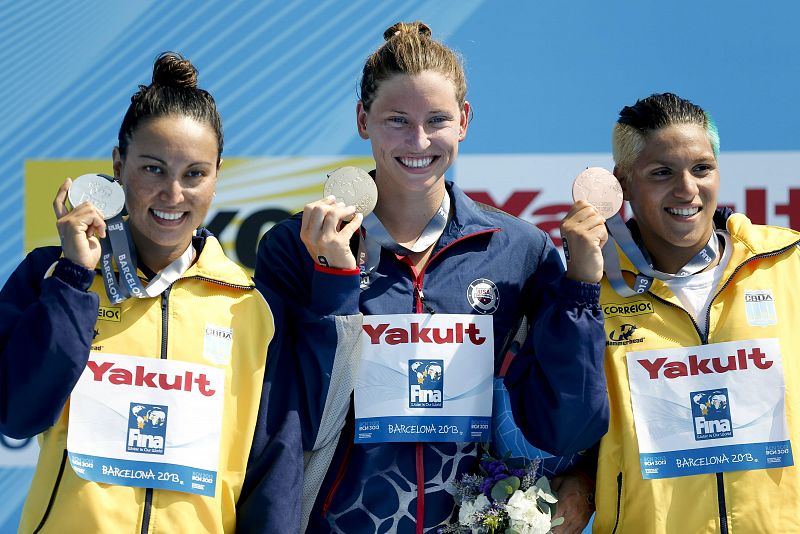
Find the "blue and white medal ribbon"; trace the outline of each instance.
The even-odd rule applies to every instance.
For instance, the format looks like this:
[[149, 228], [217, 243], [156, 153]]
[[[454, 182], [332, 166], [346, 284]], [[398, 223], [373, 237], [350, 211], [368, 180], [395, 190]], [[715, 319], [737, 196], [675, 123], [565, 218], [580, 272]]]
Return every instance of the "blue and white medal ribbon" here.
[[361, 269], [362, 283], [363, 289], [366, 280], [378, 265], [380, 260], [381, 248], [385, 248], [398, 255], [403, 256], [425, 251], [439, 239], [443, 232], [447, 223], [450, 209], [450, 196], [445, 189], [441, 204], [437, 211], [425, 227], [416, 242], [410, 247], [406, 247], [396, 242], [385, 228], [374, 212], [364, 218], [357, 260]]
[[[130, 242], [129, 237], [128, 223], [119, 215], [108, 221], [107, 228], [107, 238], [101, 240], [101, 269], [107, 296], [111, 302], [116, 304], [122, 302], [130, 297], [143, 298], [151, 298], [159, 295], [182, 275], [191, 265], [194, 258], [194, 249], [191, 242], [183, 254], [163, 269], [144, 287], [137, 276], [137, 263], [133, 247]], [[119, 275], [115, 272], [112, 260], [116, 264]]]
[[[635, 242], [628, 228], [618, 213], [612, 217], [606, 220], [609, 236], [607, 241], [602, 248], [605, 272], [612, 287], [618, 294], [624, 297], [633, 296], [647, 292], [653, 283], [653, 279], [668, 280], [690, 276], [702, 271], [715, 261], [719, 253], [719, 243], [716, 233], [712, 232], [708, 242], [696, 255], [675, 274], [665, 273], [654, 269], [649, 260]], [[633, 288], [629, 287], [622, 276], [622, 272], [616, 248], [617, 244], [638, 271]]]

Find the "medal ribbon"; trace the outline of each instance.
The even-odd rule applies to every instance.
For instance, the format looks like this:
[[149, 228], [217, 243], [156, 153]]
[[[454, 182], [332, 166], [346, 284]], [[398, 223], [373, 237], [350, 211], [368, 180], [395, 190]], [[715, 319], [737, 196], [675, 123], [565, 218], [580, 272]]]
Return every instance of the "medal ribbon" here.
[[409, 248], [396, 242], [385, 228], [374, 212], [364, 218], [361, 235], [357, 260], [361, 271], [362, 281], [371, 274], [380, 262], [381, 248], [385, 248], [401, 256], [406, 256], [412, 253], [425, 251], [439, 239], [443, 232], [448, 219], [450, 208], [450, 196], [445, 189], [441, 205], [425, 227], [416, 242]]
[[[159, 295], [185, 272], [191, 266], [194, 255], [193, 247], [191, 242], [184, 253], [161, 271], [144, 287], [138, 277], [137, 272], [137, 263], [134, 248], [130, 243], [128, 225], [127, 221], [123, 220], [120, 214], [108, 221], [107, 228], [107, 237], [101, 240], [101, 269], [107, 296], [112, 303], [117, 304], [132, 296], [139, 298], [151, 298]], [[112, 260], [116, 263], [119, 275], [114, 270]]]
[[[606, 220], [609, 237], [602, 249], [605, 271], [612, 288], [621, 296], [628, 297], [647, 292], [653, 283], [653, 279], [668, 280], [690, 276], [703, 270], [713, 263], [719, 254], [719, 243], [716, 233], [712, 232], [708, 242], [698, 253], [675, 274], [666, 273], [654, 269], [646, 252], [639, 248], [619, 214]], [[633, 288], [629, 287], [623, 278], [620, 264], [616, 249], [617, 243], [638, 271]]]

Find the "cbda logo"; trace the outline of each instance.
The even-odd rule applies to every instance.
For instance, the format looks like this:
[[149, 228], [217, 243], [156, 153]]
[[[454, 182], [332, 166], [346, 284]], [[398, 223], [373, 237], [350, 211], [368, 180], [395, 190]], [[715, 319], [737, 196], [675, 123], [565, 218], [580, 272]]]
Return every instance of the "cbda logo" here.
[[408, 374], [409, 384], [409, 408], [443, 408], [443, 360], [409, 360], [409, 370]]
[[165, 436], [166, 436], [168, 407], [161, 405], [152, 405], [140, 403], [130, 403], [126, 451], [153, 454], [164, 454]]
[[729, 397], [727, 388], [719, 388], [719, 389], [691, 392], [690, 399], [695, 437], [696, 440], [720, 439], [733, 436], [730, 410], [728, 402]]

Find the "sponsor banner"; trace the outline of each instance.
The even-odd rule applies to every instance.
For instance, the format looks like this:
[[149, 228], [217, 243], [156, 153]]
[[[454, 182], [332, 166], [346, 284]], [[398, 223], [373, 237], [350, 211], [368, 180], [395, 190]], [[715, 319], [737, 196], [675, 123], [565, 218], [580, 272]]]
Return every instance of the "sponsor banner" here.
[[443, 417], [429, 416], [425, 417], [402, 416], [381, 418], [359, 419], [357, 423], [356, 442], [390, 442], [445, 441], [466, 442], [473, 441], [486, 442], [490, 441], [491, 417], [471, 417], [463, 416]]
[[648, 479], [683, 476], [696, 474], [767, 468], [786, 467], [794, 464], [789, 440], [781, 442], [757, 443], [733, 446], [701, 448], [640, 455], [640, 459], [643, 478]]
[[761, 469], [794, 465], [785, 414], [785, 389], [780, 349], [778, 339], [770, 338], [729, 342], [684, 348], [628, 352], [627, 357], [633, 411], [639, 447], [643, 478], [659, 478], [748, 469]]
[[397, 315], [376, 315], [364, 317], [362, 337], [362, 356], [355, 388], [356, 443], [392, 441], [488, 441], [491, 429], [493, 361], [493, 322], [491, 316], [447, 314], [401, 314]]
[[[72, 468], [81, 478], [107, 484], [125, 485], [186, 492], [207, 496], [214, 496], [216, 483], [216, 472], [192, 468], [177, 464], [135, 461], [75, 454], [70, 452], [69, 457]], [[131, 481], [127, 485], [123, 481]]]
[[[560, 247], [559, 225], [572, 203], [571, 189], [574, 178], [587, 167], [602, 167], [612, 171], [613, 161], [609, 153], [531, 154], [500, 154], [474, 155], [461, 152], [449, 175], [474, 199], [496, 207], [534, 224], [549, 234], [556, 245]], [[745, 214], [756, 224], [770, 224], [800, 230], [800, 180], [796, 169], [800, 168], [800, 152], [723, 152], [719, 159], [720, 180], [719, 203]], [[626, 202], [621, 210], [626, 219], [632, 214]]]
[[71, 395], [67, 446], [71, 465], [77, 475], [87, 480], [136, 487], [154, 487], [211, 496], [215, 493], [224, 394], [225, 374], [223, 369], [187, 362], [92, 352], [83, 373]]
[[[325, 174], [344, 166], [356, 166], [369, 171], [375, 166], [371, 157], [343, 156], [274, 157], [245, 159], [226, 158], [217, 185], [217, 193], [204, 225], [220, 238], [227, 255], [249, 269], [254, 269], [257, 243], [261, 235], [275, 223], [300, 210], [306, 203], [322, 198]], [[568, 154], [512, 154], [476, 155], [461, 153], [447, 175], [475, 200], [491, 205], [536, 225], [550, 235], [556, 245], [560, 246], [559, 223], [572, 204], [571, 185], [576, 175], [590, 165], [613, 169], [611, 155], [602, 153]], [[746, 214], [754, 223], [778, 225], [800, 230], [800, 189], [797, 171], [800, 167], [800, 152], [729, 152], [720, 155], [721, 181], [719, 203]], [[58, 244], [58, 237], [53, 223], [52, 198], [65, 177], [97, 172], [112, 173], [110, 160], [30, 160], [25, 162], [25, 250], [29, 251], [35, 247]], [[625, 219], [631, 214], [626, 203], [622, 209]]]

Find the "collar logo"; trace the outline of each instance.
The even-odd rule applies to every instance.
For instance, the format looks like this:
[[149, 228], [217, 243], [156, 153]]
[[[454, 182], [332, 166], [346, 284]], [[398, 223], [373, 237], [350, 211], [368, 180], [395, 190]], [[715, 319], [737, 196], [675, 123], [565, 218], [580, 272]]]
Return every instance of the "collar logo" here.
[[497, 287], [490, 279], [480, 278], [473, 281], [469, 286], [467, 290], [467, 300], [474, 310], [481, 314], [492, 314], [499, 308], [499, 292]]
[[759, 327], [769, 326], [777, 324], [777, 316], [772, 292], [769, 288], [765, 290], [745, 290], [744, 296], [746, 317], [749, 325]]

